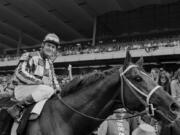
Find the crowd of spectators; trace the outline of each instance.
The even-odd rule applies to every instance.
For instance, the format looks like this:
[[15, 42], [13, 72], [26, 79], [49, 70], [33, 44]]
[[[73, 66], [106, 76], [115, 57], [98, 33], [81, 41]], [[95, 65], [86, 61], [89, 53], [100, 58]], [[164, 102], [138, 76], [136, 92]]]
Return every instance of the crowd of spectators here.
[[[169, 72], [162, 68], [152, 68], [149, 74], [159, 85], [163, 85], [163, 86], [168, 93], [171, 94], [172, 94], [171, 90], [170, 89], [170, 85], [172, 81], [173, 83], [173, 80], [177, 79], [179, 74], [179, 78], [180, 76], [180, 69], [174, 72]], [[61, 83], [63, 85], [67, 83], [75, 77], [79, 76], [83, 76], [83, 75], [88, 73], [91, 72], [96, 72], [100, 69], [96, 70], [96, 69], [83, 70], [83, 72], [79, 74], [73, 75], [72, 74], [72, 68], [70, 64], [67, 69], [64, 69], [67, 71], [60, 75], [57, 75], [57, 78], [60, 84]], [[0, 85], [5, 86], [4, 83], [9, 81], [12, 75], [10, 74], [6, 74], [8, 75], [0, 75]], [[84, 73], [85, 72], [87, 73]], [[179, 96], [180, 98], [180, 95]]]
[[144, 49], [153, 47], [156, 48], [163, 47], [167, 47], [180, 46], [180, 40], [179, 36], [175, 36], [177, 37], [163, 38], [159, 38], [140, 40], [124, 41], [120, 41], [117, 39], [112, 39], [112, 42], [106, 43], [105, 41], [101, 40], [95, 45], [97, 46], [80, 45], [82, 44], [76, 45], [71, 45], [65, 46], [61, 48], [60, 52], [63, 56], [70, 55], [84, 54], [95, 53], [102, 53], [118, 51], [122, 50], [126, 50], [127, 46], [128, 47], [132, 50], [139, 49]]
[[[62, 44], [62, 45], [58, 47], [58, 55], [66, 56], [69, 55], [85, 54], [102, 53], [118, 51], [122, 50], [126, 50], [128, 46], [131, 50], [140, 49], [144, 49], [148, 52], [150, 47], [151, 48], [157, 49], [161, 47], [169, 47], [180, 46], [180, 36], [178, 35], [174, 35], [176, 36], [163, 37], [163, 38], [139, 39], [123, 40], [116, 38], [104, 39], [97, 41], [95, 46], [92, 46], [91, 43], [92, 41], [77, 42], [65, 44]], [[16, 55], [16, 51], [14, 51], [14, 54], [12, 54], [0, 55], [0, 61], [16, 60], [20, 57]], [[24, 49], [20, 51], [21, 54], [27, 51], [38, 51], [39, 49], [37, 46], [36, 48]]]

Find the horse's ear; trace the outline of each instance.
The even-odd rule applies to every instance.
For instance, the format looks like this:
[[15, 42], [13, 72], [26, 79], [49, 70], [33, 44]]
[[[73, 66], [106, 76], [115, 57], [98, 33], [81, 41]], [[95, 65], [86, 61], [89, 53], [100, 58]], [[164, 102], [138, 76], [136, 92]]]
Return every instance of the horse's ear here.
[[142, 56], [136, 63], [139, 67], [143, 67], [144, 60]]
[[124, 68], [122, 69], [126, 69], [129, 64], [130, 62], [131, 64], [131, 55], [129, 49], [130, 48], [127, 48], [125, 61], [124, 62]]

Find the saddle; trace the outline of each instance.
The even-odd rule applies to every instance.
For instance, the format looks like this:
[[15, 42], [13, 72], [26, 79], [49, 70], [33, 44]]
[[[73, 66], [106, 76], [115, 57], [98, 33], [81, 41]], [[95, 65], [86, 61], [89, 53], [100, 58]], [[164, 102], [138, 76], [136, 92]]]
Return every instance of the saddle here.
[[7, 97], [8, 98], [1, 98], [0, 101], [0, 108], [1, 110], [9, 108], [18, 103], [17, 102], [17, 101], [11, 98]]
[[[9, 135], [10, 135], [10, 133], [14, 120], [9, 114], [7, 111], [7, 108], [9, 108], [17, 104], [17, 101], [13, 99], [9, 98], [2, 98], [4, 99], [0, 99], [0, 128], [1, 129], [0, 134]], [[28, 106], [24, 108], [23, 107], [23, 111], [21, 116], [19, 120], [17, 121], [19, 121], [19, 125], [17, 129], [17, 135], [23, 135], [26, 130], [27, 124], [29, 119], [31, 115], [31, 112], [35, 105], [36, 104], [33, 104]], [[3, 122], [6, 121], [6, 123], [9, 123], [7, 124], [1, 124], [1, 123], [5, 123]], [[2, 116], [2, 114], [4, 118], [1, 118]], [[4, 127], [5, 126], [7, 127]]]

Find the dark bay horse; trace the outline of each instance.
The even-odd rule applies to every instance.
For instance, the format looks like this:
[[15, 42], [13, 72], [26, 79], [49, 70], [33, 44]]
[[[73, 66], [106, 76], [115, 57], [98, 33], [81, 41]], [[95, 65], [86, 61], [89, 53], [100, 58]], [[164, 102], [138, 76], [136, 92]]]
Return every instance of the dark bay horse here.
[[[141, 60], [134, 64], [131, 63], [131, 57], [129, 52], [127, 52], [125, 62], [123, 67], [119, 69], [116, 68], [102, 72], [94, 73], [89, 75], [85, 75], [84, 77], [79, 79], [75, 79], [65, 86], [62, 94], [63, 98], [61, 100], [56, 96], [50, 99], [46, 104], [39, 119], [33, 121], [29, 121], [27, 129], [25, 134], [28, 135], [86, 135], [90, 133], [100, 125], [101, 121], [96, 121], [90, 117], [95, 117], [104, 119], [112, 113], [114, 108], [113, 107], [116, 100], [120, 100], [120, 104], [125, 107], [132, 111], [141, 111], [145, 110], [145, 107], [151, 104], [156, 108], [154, 117], [158, 119], [162, 120], [166, 122], [171, 122], [176, 120], [177, 116], [175, 111], [179, 111], [179, 107], [173, 99], [145, 73], [142, 67], [142, 62]], [[81, 115], [73, 110], [80, 112], [85, 115]]]

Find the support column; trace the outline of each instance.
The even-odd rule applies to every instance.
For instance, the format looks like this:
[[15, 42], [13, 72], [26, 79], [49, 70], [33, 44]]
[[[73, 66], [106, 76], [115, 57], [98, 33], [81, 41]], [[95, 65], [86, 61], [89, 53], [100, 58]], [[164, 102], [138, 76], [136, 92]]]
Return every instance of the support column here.
[[96, 31], [97, 27], [96, 29], [97, 25], [97, 17], [94, 18], [93, 29], [93, 35], [92, 42], [92, 46], [95, 46], [96, 36]]
[[17, 56], [21, 55], [20, 54], [20, 50], [22, 42], [22, 31], [19, 31], [19, 37], [17, 47]]

